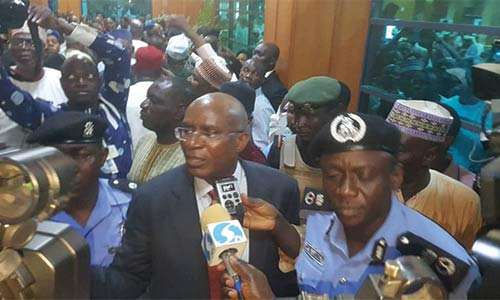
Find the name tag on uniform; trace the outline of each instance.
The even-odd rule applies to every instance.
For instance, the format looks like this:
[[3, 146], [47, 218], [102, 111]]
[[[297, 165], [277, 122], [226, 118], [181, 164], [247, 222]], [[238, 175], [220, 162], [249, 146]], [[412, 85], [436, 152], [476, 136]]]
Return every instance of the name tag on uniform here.
[[304, 245], [304, 250], [308, 257], [321, 266], [325, 265], [324, 264], [324, 257], [318, 250], [314, 249], [310, 243], [306, 241]]
[[300, 208], [303, 210], [328, 211], [333, 211], [331, 204], [326, 197], [326, 196], [322, 191], [305, 186], [303, 199], [302, 199]]

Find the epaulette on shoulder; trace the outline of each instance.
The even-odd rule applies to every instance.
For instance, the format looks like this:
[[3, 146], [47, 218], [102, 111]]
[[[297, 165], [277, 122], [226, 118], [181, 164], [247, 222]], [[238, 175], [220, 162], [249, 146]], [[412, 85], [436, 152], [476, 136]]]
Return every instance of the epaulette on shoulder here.
[[138, 188], [138, 184], [134, 182], [130, 181], [126, 179], [110, 179], [109, 181], [109, 185], [113, 188], [114, 188], [126, 193], [132, 193]]

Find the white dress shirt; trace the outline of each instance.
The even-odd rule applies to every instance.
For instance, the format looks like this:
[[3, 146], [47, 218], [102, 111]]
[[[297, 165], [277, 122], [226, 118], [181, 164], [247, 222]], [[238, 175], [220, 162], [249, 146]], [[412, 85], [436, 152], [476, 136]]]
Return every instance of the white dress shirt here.
[[152, 131], [144, 127], [143, 124], [141, 117], [140, 119], [141, 104], [147, 97], [147, 92], [149, 88], [153, 83], [153, 81], [140, 81], [130, 86], [129, 93], [126, 110], [127, 118], [129, 124], [133, 146], [134, 153], [136, 148], [139, 140], [144, 136]]
[[262, 87], [255, 90], [256, 95], [253, 114], [252, 127], [252, 137], [255, 144], [260, 150], [264, 153], [265, 148], [269, 145], [269, 125], [271, 120], [271, 116], [275, 113], [274, 109], [269, 101], [262, 91]]
[[[10, 79], [14, 85], [31, 94], [33, 98], [39, 98], [52, 103], [57, 106], [67, 102], [67, 98], [60, 83], [61, 72], [57, 70], [45, 67], [43, 67], [44, 73], [42, 78], [36, 81], [20, 81], [11, 77]], [[0, 143], [4, 143], [13, 147], [26, 147], [25, 140], [30, 131], [23, 128], [15, 122], [10, 119], [4, 111], [0, 109]]]
[[[194, 187], [198, 210], [200, 218], [203, 211], [208, 208], [211, 204], [212, 200], [209, 194], [209, 192], [213, 190], [213, 186], [203, 179], [194, 176]], [[238, 162], [235, 170], [233, 175], [237, 180], [239, 188], [240, 194], [248, 194], [246, 175], [240, 163]], [[249, 262], [249, 249], [250, 245], [249, 234], [248, 230], [245, 227], [244, 230], [248, 240], [248, 242], [245, 249], [240, 257], [244, 262]]]

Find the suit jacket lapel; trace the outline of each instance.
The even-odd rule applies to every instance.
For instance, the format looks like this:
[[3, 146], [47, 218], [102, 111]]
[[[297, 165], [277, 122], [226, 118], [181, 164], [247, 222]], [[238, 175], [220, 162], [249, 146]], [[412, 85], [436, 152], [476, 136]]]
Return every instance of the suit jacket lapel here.
[[193, 251], [192, 246], [189, 242], [194, 240], [199, 241], [201, 246], [201, 237], [202, 237], [200, 221], [195, 193], [194, 190], [193, 177], [189, 175], [185, 167], [182, 167], [179, 178], [179, 180], [172, 190], [174, 197], [170, 203], [171, 206], [169, 219], [171, 218], [170, 224], [174, 227], [175, 231], [179, 236], [177, 240], [180, 244], [177, 246], [183, 247], [185, 251]]
[[180, 170], [178, 180], [172, 188], [173, 197], [169, 203], [171, 206], [169, 210], [168, 223], [173, 227], [171, 233], [175, 234], [178, 236], [169, 240], [175, 241], [176, 244], [172, 246], [177, 248], [177, 252], [180, 258], [189, 258], [186, 262], [186, 268], [198, 273], [194, 278], [201, 278], [199, 282], [193, 283], [193, 288], [200, 289], [205, 296], [203, 297], [208, 297], [208, 281], [207, 264], [201, 246], [202, 235], [200, 221], [194, 189], [194, 179], [187, 171], [186, 167], [182, 166]]
[[[245, 172], [247, 183], [247, 188], [248, 196], [258, 198], [264, 198], [265, 191], [261, 188], [266, 185], [262, 181], [258, 173], [247, 161], [241, 160], [240, 162]], [[250, 245], [249, 250], [249, 262], [255, 261], [257, 256], [264, 256], [267, 254], [262, 253], [262, 249], [257, 249], [260, 247], [255, 247], [255, 242], [253, 247], [252, 244], [252, 239], [254, 242], [257, 235], [255, 231], [250, 231], [249, 234]]]

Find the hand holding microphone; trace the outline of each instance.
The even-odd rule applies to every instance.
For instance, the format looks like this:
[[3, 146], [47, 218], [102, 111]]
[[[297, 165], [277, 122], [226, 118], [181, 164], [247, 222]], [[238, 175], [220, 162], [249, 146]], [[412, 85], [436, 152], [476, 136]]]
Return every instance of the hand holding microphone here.
[[[234, 257], [229, 257], [229, 264], [222, 264], [217, 267], [222, 272], [225, 268], [228, 272], [224, 273], [223, 277], [221, 278], [223, 286], [224, 295], [228, 298], [234, 300], [238, 299], [238, 294], [242, 295], [245, 300], [259, 299], [266, 300], [275, 299], [275, 296], [272, 291], [265, 275], [259, 270], [250, 264], [248, 264]], [[234, 281], [234, 277], [230, 275], [227, 265], [231, 268], [239, 279], [240, 290], [236, 288], [237, 282]]]
[[215, 204], [206, 209], [202, 214], [200, 222], [204, 233], [202, 241], [202, 246], [207, 262], [210, 267], [216, 266], [223, 263], [226, 269], [233, 280], [235, 289], [241, 297], [241, 288], [239, 278], [232, 268], [229, 262], [230, 257], [235, 256], [241, 256], [245, 250], [247, 243], [247, 239], [239, 221], [230, 219], [232, 218], [220, 204]]
[[242, 194], [241, 198], [245, 211], [243, 221], [243, 226], [251, 230], [270, 231], [277, 243], [283, 252], [288, 256], [295, 259], [298, 255], [300, 250], [300, 237], [297, 231], [273, 205], [261, 199], [248, 197]]
[[244, 208], [245, 206], [245, 211], [243, 221], [243, 226], [252, 230], [271, 231], [275, 229], [277, 221], [281, 216], [280, 212], [271, 204], [263, 200], [256, 198], [251, 198], [244, 194], [242, 194], [241, 197]]

